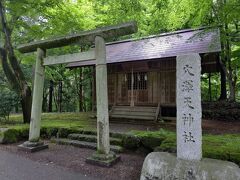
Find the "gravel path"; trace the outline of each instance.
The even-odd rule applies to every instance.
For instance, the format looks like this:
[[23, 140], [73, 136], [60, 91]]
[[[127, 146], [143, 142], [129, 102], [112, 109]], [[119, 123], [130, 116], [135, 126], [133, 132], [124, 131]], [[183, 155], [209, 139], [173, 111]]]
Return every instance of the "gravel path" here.
[[[86, 157], [90, 156], [94, 151], [92, 150], [81, 148], [72, 147], [72, 146], [57, 145], [49, 143], [49, 149], [34, 153], [28, 153], [22, 152], [17, 150], [17, 144], [9, 145], [0, 145], [0, 151], [6, 151], [14, 156], [21, 156], [19, 157], [35, 162], [33, 163], [38, 163], [40, 167], [45, 167], [46, 169], [49, 167], [60, 167], [65, 169], [68, 171], [83, 175], [85, 177], [91, 177], [99, 179], [110, 180], [135, 180], [139, 179], [141, 171], [142, 166], [145, 156], [144, 154], [138, 154], [130, 152], [121, 154], [121, 161], [112, 167], [111, 168], [101, 167], [96, 166], [85, 163]], [[22, 171], [26, 174], [31, 173], [28, 171]], [[57, 180], [59, 179], [54, 177], [50, 180]], [[65, 178], [65, 180], [70, 180], [75, 178]], [[66, 171], [63, 170], [61, 174], [65, 174]], [[49, 180], [46, 178], [41, 178], [41, 180]], [[9, 162], [14, 164], [14, 160]], [[43, 168], [42, 173], [46, 170]], [[51, 168], [48, 170], [51, 172]], [[18, 180], [22, 180], [19, 177]], [[34, 180], [39, 180], [37, 179], [34, 178]], [[23, 180], [28, 180], [27, 178]]]
[[94, 178], [88, 177], [79, 173], [69, 171], [68, 169], [54, 165], [50, 164], [36, 162], [29, 159], [25, 157], [20, 156], [16, 154], [7, 152], [2, 150], [0, 150], [0, 179], [3, 180], [81, 180], [93, 180], [98, 178]]

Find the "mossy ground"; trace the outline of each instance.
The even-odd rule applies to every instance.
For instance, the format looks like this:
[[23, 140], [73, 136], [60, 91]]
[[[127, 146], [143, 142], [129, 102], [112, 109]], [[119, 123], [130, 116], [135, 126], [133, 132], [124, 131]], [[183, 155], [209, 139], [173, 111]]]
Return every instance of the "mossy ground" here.
[[[93, 124], [95, 120], [90, 118], [91, 114], [92, 113], [43, 113], [42, 115], [41, 128], [41, 134], [42, 138], [49, 138], [52, 136], [56, 136], [60, 135], [62, 137], [67, 137], [68, 134], [73, 133], [79, 132], [79, 131], [84, 129], [89, 130], [95, 130], [95, 128]], [[29, 124], [23, 124], [22, 115], [11, 115], [9, 121], [0, 121], [0, 128], [8, 128], [8, 130], [3, 134], [4, 138], [3, 143], [14, 143], [21, 140], [25, 140], [28, 138], [29, 128]]]
[[[222, 160], [226, 160], [234, 162], [240, 165], [240, 134], [228, 134], [216, 135], [204, 134], [203, 137], [203, 157], [208, 158], [218, 159]], [[152, 137], [156, 138], [165, 137], [159, 145], [158, 147], [155, 147], [155, 151], [165, 151], [173, 153], [176, 153], [176, 133], [174, 132], [168, 131], [161, 129], [158, 131], [151, 132], [143, 131], [133, 131], [134, 134], [140, 137]]]
[[[92, 129], [93, 128], [92, 123], [95, 120], [90, 118], [91, 114], [92, 113], [43, 113], [42, 116], [41, 126], [44, 127], [66, 127], [64, 128], [73, 127], [77, 127], [81, 128]], [[0, 127], [15, 128], [19, 129], [17, 128], [29, 127], [29, 125], [27, 124], [23, 124], [22, 115], [11, 115], [9, 121], [0, 121]]]

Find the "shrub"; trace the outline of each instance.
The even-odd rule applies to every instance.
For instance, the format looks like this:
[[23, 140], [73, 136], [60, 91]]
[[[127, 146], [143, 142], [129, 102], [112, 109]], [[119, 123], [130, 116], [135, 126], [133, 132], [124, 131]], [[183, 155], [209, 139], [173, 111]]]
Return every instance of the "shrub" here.
[[163, 151], [172, 153], [176, 153], [177, 152], [176, 147], [177, 147], [176, 140], [176, 136], [172, 135], [168, 136], [161, 144], [161, 145], [155, 148], [154, 151]]
[[130, 150], [137, 149], [140, 145], [140, 138], [138, 136], [130, 134], [126, 134], [125, 136], [124, 134], [123, 141], [123, 147], [127, 149], [132, 149]]
[[0, 101], [1, 99], [0, 108], [0, 119], [9, 120], [9, 116], [11, 111], [12, 111], [13, 107], [17, 105], [19, 101], [19, 99], [17, 95], [13, 92], [5, 88], [1, 88], [0, 91]]
[[3, 139], [3, 143], [14, 143], [18, 142], [18, 138], [20, 133], [19, 132], [18, 130], [14, 129], [9, 129], [5, 131], [3, 137], [4, 135]]

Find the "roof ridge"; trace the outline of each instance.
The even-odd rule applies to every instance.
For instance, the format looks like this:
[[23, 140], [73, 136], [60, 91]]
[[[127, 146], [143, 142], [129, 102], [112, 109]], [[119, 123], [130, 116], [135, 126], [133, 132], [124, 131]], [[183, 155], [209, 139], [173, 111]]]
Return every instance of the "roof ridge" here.
[[203, 26], [205, 27], [193, 28], [185, 29], [169, 32], [162, 33], [153, 35], [145, 36], [146, 37], [135, 38], [123, 40], [115, 41], [106, 43], [106, 45], [118, 44], [121, 43], [130, 42], [142, 40], [154, 38], [159, 37], [174, 35], [176, 34], [189, 32], [202, 30], [204, 29], [217, 28], [220, 26]]

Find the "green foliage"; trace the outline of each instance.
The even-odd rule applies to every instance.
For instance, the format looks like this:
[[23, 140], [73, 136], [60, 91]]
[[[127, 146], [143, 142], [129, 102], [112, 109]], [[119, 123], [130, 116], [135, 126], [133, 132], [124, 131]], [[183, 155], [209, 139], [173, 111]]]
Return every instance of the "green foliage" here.
[[[210, 78], [211, 76], [211, 91], [209, 91], [209, 75], [210, 74], [206, 73], [202, 75], [201, 80], [201, 93], [202, 101], [217, 101], [220, 95], [220, 80], [219, 73], [211, 73]], [[211, 100], [210, 97], [210, 92], [211, 94]]]
[[18, 97], [14, 92], [9, 90], [6, 88], [0, 88], [0, 97], [1, 101], [0, 106], [0, 120], [2, 119], [7, 120], [9, 119], [9, 115], [10, 113], [13, 109], [19, 102], [19, 98]]

